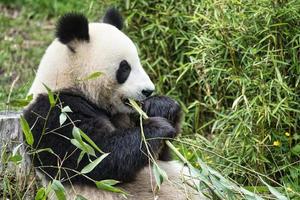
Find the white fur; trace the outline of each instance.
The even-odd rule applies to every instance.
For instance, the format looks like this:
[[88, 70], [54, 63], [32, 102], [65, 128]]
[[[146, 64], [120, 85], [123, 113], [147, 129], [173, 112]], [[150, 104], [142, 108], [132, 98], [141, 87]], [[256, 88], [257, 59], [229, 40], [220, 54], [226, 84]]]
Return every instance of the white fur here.
[[[162, 183], [160, 190], [155, 189], [155, 180], [151, 170], [148, 166], [143, 169], [138, 175], [135, 182], [123, 184], [118, 187], [129, 193], [127, 197], [128, 200], [154, 200], [158, 199], [163, 200], [195, 200], [206, 199], [205, 197], [193, 192], [185, 183], [187, 182], [191, 183], [189, 170], [180, 163], [176, 161], [162, 162], [164, 161], [158, 161], [158, 165], [168, 174], [168, 180]], [[71, 186], [66, 186], [67, 196], [68, 200], [75, 200], [77, 195], [79, 194], [89, 200], [126, 200], [121, 194], [104, 191], [93, 187], [77, 185]], [[55, 200], [55, 194], [51, 194], [50, 200]]]
[[[123, 33], [113, 26], [102, 23], [90, 23], [89, 28], [90, 42], [74, 41], [69, 45], [77, 52], [71, 52], [66, 45], [62, 44], [56, 38], [48, 48], [42, 59], [37, 72], [36, 77], [29, 92], [35, 97], [40, 93], [46, 92], [43, 83], [53, 90], [74, 87], [81, 90], [95, 103], [99, 105], [104, 106], [114, 112], [130, 112], [129, 108], [122, 103], [121, 98], [132, 98], [137, 100], [141, 100], [145, 97], [141, 93], [143, 89], [154, 90], [153, 84], [141, 65], [136, 48], [132, 41]], [[137, 176], [137, 181], [130, 183], [121, 186], [132, 195], [128, 199], [153, 199], [157, 198], [165, 200], [173, 199], [180, 200], [187, 199], [189, 194], [180, 182], [180, 177], [182, 166], [174, 162], [164, 162], [160, 161], [160, 166], [165, 169], [169, 177], [169, 182], [164, 182], [158, 193], [154, 195], [151, 189], [151, 183], [155, 183], [154, 178], [150, 176], [148, 167], [145, 167]], [[74, 188], [77, 193], [82, 195], [91, 200], [96, 199], [110, 200], [121, 199], [120, 195], [100, 190], [86, 186], [81, 186], [75, 185]], [[124, 84], [118, 84], [116, 81], [116, 72], [122, 60], [126, 60], [131, 66], [131, 72], [128, 78]], [[99, 71], [104, 74], [97, 79], [85, 81], [79, 81], [83, 78], [93, 73]], [[66, 188], [68, 195], [68, 199], [74, 199], [74, 192], [73, 188]]]

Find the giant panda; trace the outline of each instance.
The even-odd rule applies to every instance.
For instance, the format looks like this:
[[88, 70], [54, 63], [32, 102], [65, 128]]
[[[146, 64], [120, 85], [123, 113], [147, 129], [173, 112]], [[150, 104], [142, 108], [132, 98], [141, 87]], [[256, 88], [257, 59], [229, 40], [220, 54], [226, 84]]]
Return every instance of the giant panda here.
[[[122, 195], [98, 189], [90, 179], [97, 180], [114, 179], [120, 181], [117, 186], [129, 193], [127, 199], [158, 199], [167, 200], [198, 199], [199, 196], [192, 195], [190, 189], [184, 185], [182, 175], [188, 172], [183, 165], [170, 159], [168, 149], [165, 145], [164, 140], [176, 137], [180, 130], [181, 109], [176, 101], [166, 96], [150, 96], [156, 88], [141, 65], [137, 50], [133, 42], [121, 31], [123, 24], [122, 17], [115, 8], [110, 8], [105, 14], [101, 21], [96, 23], [89, 23], [86, 17], [79, 13], [67, 13], [59, 19], [56, 29], [56, 38], [47, 49], [41, 61], [29, 93], [34, 95], [33, 101], [24, 111], [24, 117], [31, 128], [34, 139], [33, 148], [40, 149], [51, 149], [54, 153], [47, 151], [40, 151], [32, 157], [32, 161], [38, 174], [42, 177], [45, 185], [53, 179], [60, 179], [64, 185], [68, 199], [75, 199], [78, 194], [90, 200], [97, 199], [109, 200], [123, 199]], [[79, 128], [90, 137], [101, 150], [110, 154], [88, 174], [88, 178], [79, 174], [75, 174], [73, 170], [80, 171], [91, 162], [86, 155], [77, 163], [80, 152], [71, 142], [73, 125]], [[133, 99], [141, 104], [142, 108], [150, 118], [143, 120], [143, 131], [153, 156], [160, 167], [166, 171], [168, 178], [161, 186], [158, 192], [152, 191], [155, 183], [149, 160], [145, 152], [145, 146], [142, 142], [139, 117], [134, 109], [128, 105], [128, 99]], [[68, 119], [61, 127], [59, 120], [61, 109], [67, 106], [73, 111], [68, 113]], [[55, 106], [51, 107], [47, 91], [47, 87], [53, 91], [56, 102]], [[100, 76], [91, 80], [81, 81], [95, 72], [101, 72]]]

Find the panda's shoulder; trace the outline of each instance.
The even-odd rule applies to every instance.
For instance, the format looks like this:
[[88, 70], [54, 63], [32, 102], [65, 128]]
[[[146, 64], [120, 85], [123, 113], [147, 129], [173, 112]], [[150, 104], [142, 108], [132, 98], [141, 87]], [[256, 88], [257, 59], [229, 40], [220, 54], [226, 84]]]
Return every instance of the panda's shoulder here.
[[[99, 115], [108, 115], [108, 113], [102, 109], [98, 107], [90, 101], [79, 92], [73, 89], [66, 89], [62, 90], [53, 92], [53, 96], [51, 97], [55, 102], [54, 108], [51, 108], [50, 102], [49, 94], [45, 93], [39, 94], [35, 100], [31, 103], [29, 107], [24, 110], [25, 118], [30, 118], [31, 115], [36, 114], [43, 116], [45, 116], [49, 111], [51, 109], [51, 116], [56, 117], [60, 115], [63, 110], [66, 110], [71, 115], [90, 117], [93, 117]], [[67, 109], [67, 107], [70, 108], [71, 109]]]
[[68, 106], [69, 106], [73, 113], [74, 112], [82, 112], [86, 114], [92, 114], [90, 115], [99, 114], [104, 114], [108, 115], [108, 113], [104, 110], [99, 107], [91, 101], [81, 92], [77, 90], [71, 89], [65, 89], [57, 92], [59, 101], [59, 102], [56, 103], [60, 103], [63, 107]]

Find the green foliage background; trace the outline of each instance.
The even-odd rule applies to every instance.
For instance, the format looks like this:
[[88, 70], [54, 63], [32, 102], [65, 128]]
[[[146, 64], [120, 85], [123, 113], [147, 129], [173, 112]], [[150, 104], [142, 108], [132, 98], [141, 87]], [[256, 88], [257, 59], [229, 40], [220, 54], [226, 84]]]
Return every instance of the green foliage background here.
[[137, 45], [143, 65], [149, 73], [156, 85], [157, 93], [170, 95], [180, 101], [185, 112], [185, 118], [183, 136], [178, 144], [181, 151], [192, 161], [200, 157], [223, 174], [251, 190], [264, 193], [258, 176], [269, 177], [269, 184], [279, 187], [293, 198], [299, 198], [300, 184], [300, 87], [300, 0], [259, 0], [255, 1], [241, 0], [163, 0], [147, 1], [137, 0], [75, 1], [19, 0], [9, 1], [1, 1], [0, 28], [0, 85], [0, 100], [3, 108], [7, 108], [6, 102], [12, 82], [18, 75], [19, 78], [11, 94], [12, 99], [25, 97], [40, 59], [53, 37], [55, 22], [60, 15], [69, 11], [79, 11], [85, 13], [91, 21], [99, 20], [105, 8], [114, 5], [121, 10], [126, 20], [125, 31]]

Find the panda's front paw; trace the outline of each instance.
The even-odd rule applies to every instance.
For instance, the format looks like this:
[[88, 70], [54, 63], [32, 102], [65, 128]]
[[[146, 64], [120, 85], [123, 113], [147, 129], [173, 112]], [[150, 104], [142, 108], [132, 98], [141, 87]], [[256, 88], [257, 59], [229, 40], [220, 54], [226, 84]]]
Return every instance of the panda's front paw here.
[[168, 119], [171, 124], [176, 128], [176, 132], [179, 133], [180, 131], [180, 125], [182, 113], [179, 103], [169, 97], [165, 96], [153, 96], [148, 98], [142, 102], [142, 109], [146, 112], [149, 117], [153, 117], [157, 116], [162, 117]]
[[166, 119], [162, 117], [150, 117], [144, 121], [144, 125], [148, 130], [149, 131], [145, 132], [145, 136], [148, 138], [156, 138], [154, 137], [163, 138], [174, 138], [176, 135], [176, 130], [170, 122]]

